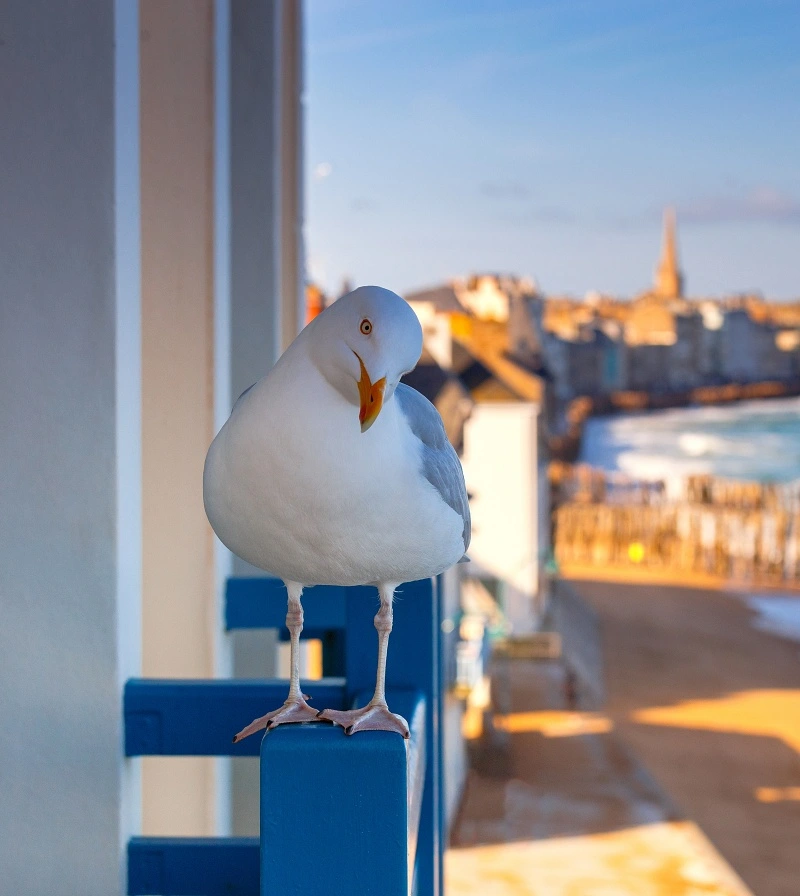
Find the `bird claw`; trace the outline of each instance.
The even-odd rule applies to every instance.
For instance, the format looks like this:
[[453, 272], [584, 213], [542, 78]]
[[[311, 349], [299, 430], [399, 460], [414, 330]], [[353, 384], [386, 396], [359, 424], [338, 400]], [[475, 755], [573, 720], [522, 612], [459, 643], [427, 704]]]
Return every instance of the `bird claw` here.
[[266, 729], [270, 730], [282, 724], [318, 721], [318, 712], [306, 703], [307, 696], [303, 695], [298, 700], [288, 700], [279, 708], [255, 720], [234, 736], [233, 743], [238, 743], [247, 737], [261, 730]]
[[318, 714], [318, 718], [332, 722], [344, 728], [346, 734], [351, 735], [360, 731], [369, 730], [379, 730], [395, 732], [407, 739], [410, 735], [407, 723], [400, 715], [390, 712], [386, 705], [377, 704], [355, 710], [345, 711], [325, 709]]

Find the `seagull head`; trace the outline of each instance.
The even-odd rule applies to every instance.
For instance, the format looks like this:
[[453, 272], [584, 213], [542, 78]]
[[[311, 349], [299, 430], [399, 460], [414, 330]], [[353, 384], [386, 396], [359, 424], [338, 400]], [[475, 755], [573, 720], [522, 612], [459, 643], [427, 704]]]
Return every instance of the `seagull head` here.
[[316, 318], [307, 329], [312, 360], [331, 385], [351, 404], [358, 408], [358, 419], [363, 433], [375, 422], [384, 405], [391, 397], [402, 376], [414, 368], [422, 352], [422, 330], [416, 315], [406, 301], [389, 290], [375, 286], [363, 286], [341, 297]]

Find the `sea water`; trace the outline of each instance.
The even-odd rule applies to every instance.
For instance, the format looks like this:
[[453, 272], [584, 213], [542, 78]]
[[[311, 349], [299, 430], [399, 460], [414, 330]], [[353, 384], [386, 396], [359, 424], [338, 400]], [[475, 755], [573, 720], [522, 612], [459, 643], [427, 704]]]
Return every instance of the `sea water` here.
[[[679, 483], [687, 474], [704, 473], [739, 480], [770, 482], [785, 482], [800, 479], [800, 397], [753, 401], [736, 404], [668, 410], [590, 419], [585, 428], [580, 461], [612, 471], [619, 471], [634, 478], [662, 480], [679, 492]], [[740, 595], [756, 613], [753, 623], [756, 628], [800, 642], [800, 598], [797, 593], [783, 594], [772, 592]]]
[[746, 603], [758, 614], [752, 624], [758, 629], [800, 642], [800, 598], [795, 594], [759, 594], [746, 595]]
[[767, 482], [785, 482], [800, 478], [800, 397], [752, 401], [735, 404], [675, 409], [589, 419], [585, 427], [580, 461], [611, 471], [620, 471], [634, 478], [672, 480], [689, 474], [706, 473], [732, 479]]

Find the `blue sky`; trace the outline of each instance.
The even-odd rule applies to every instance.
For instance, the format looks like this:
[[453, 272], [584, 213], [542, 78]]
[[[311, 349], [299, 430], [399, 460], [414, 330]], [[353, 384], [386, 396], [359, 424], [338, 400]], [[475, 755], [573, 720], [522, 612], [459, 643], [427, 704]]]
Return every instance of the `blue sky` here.
[[332, 291], [346, 274], [356, 283], [376, 283], [403, 292], [478, 270], [534, 275], [545, 293], [582, 295], [592, 289], [630, 296], [649, 285], [659, 251], [663, 206], [677, 207], [680, 257], [690, 295], [714, 295], [756, 289], [775, 299], [800, 298], [800, 4], [795, 0], [750, 0], [739, 2], [622, 0], [453, 2], [369, 0], [306, 0], [306, 231], [310, 273]]

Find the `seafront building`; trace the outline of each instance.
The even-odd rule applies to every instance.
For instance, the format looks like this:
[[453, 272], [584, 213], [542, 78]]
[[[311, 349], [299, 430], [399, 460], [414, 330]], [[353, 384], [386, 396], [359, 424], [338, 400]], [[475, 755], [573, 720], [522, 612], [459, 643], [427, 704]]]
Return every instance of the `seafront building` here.
[[[512, 631], [535, 629], [547, 602], [540, 573], [550, 548], [549, 495], [546, 467], [550, 458], [575, 459], [585, 417], [602, 409], [632, 409], [795, 392], [800, 386], [800, 304], [773, 304], [756, 295], [693, 297], [686, 294], [686, 279], [679, 263], [677, 221], [674, 209], [665, 210], [662, 243], [652, 285], [629, 300], [592, 292], [582, 300], [544, 294], [533, 279], [496, 274], [475, 274], [406, 295], [422, 323], [425, 349], [421, 364], [408, 380], [436, 404], [444, 418], [449, 438], [461, 452], [476, 521], [471, 570], [485, 582], [491, 580]], [[491, 492], [505, 526], [487, 516], [480, 497]], [[317, 287], [310, 287], [309, 306], [313, 313], [325, 304]], [[489, 532], [504, 531], [503, 545], [493, 544]]]
[[410, 294], [406, 297], [420, 310], [428, 351], [446, 368], [452, 365], [445, 346], [466, 329], [480, 328], [484, 335], [496, 330], [495, 346], [504, 345], [495, 358], [513, 359], [522, 367], [545, 378], [549, 400], [562, 408], [578, 397], [607, 398], [617, 393], [636, 392], [660, 397], [661, 404], [668, 404], [670, 395], [677, 401], [698, 388], [771, 382], [796, 387], [800, 377], [800, 303], [772, 303], [753, 293], [720, 297], [690, 296], [685, 293], [685, 276], [679, 265], [676, 215], [672, 209], [665, 210], [662, 248], [651, 287], [629, 299], [593, 293], [582, 299], [544, 294], [532, 279], [494, 274], [474, 275]]
[[[406, 296], [422, 323], [425, 348], [422, 364], [405, 379], [438, 406], [453, 444], [461, 451], [473, 519], [469, 572], [473, 585], [489, 592], [502, 608], [506, 626], [516, 634], [533, 631], [539, 624], [547, 601], [542, 576], [543, 561], [549, 550], [549, 499], [546, 474], [548, 457], [543, 416], [546, 408], [539, 344], [535, 329], [522, 321], [515, 330], [507, 325], [525, 306], [534, 284], [514, 279], [478, 277]], [[443, 373], [433, 374], [432, 364], [442, 368], [461, 385], [461, 393]]]
[[[421, 321], [425, 345], [421, 364], [408, 381], [431, 399], [442, 413], [449, 437], [462, 455], [475, 521], [471, 571], [499, 596], [510, 629], [520, 632], [536, 628], [547, 602], [541, 571], [550, 548], [548, 461], [576, 459], [584, 420], [592, 413], [793, 393], [800, 389], [800, 304], [772, 304], [759, 296], [693, 297], [686, 294], [686, 277], [679, 263], [677, 221], [674, 209], [665, 210], [662, 243], [651, 286], [629, 300], [592, 292], [583, 299], [545, 295], [533, 279], [497, 274], [475, 274], [405, 295]], [[316, 287], [309, 287], [309, 306], [314, 314], [326, 301]], [[493, 544], [490, 532], [503, 531], [503, 544]], [[481, 495], [492, 493], [493, 501], [484, 508]], [[497, 510], [501, 519], [489, 518]]]
[[718, 298], [685, 296], [683, 275], [678, 260], [675, 212], [666, 210], [662, 253], [656, 269], [653, 286], [628, 301], [612, 297], [591, 295], [583, 302], [565, 299], [545, 299], [542, 339], [545, 363], [554, 375], [556, 395], [564, 401], [583, 395], [598, 396], [628, 390], [659, 394], [682, 393], [704, 386], [795, 381], [800, 374], [800, 304], [773, 304], [756, 295], [740, 295]]

